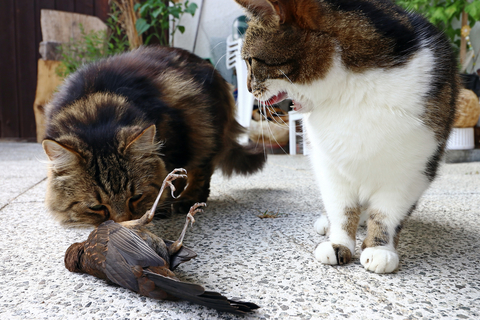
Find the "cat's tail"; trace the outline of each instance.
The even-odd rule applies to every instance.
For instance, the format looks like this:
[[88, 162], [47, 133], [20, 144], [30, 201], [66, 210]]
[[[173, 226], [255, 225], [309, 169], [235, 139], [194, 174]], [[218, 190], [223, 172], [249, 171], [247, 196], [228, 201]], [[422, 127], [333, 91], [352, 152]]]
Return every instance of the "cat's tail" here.
[[216, 161], [216, 167], [221, 169], [223, 174], [228, 177], [234, 174], [248, 175], [259, 171], [264, 167], [266, 160], [266, 155], [263, 148], [258, 148], [253, 145], [241, 145], [237, 140], [242, 134], [246, 134], [246, 129], [238, 123], [235, 117], [236, 108], [235, 101], [231, 92], [231, 86], [218, 74], [219, 83], [221, 88], [217, 92], [217, 96], [221, 106], [220, 110], [222, 111], [225, 121], [223, 126], [222, 143], [221, 151], [218, 155]]
[[238, 122], [234, 121], [234, 123], [229, 126], [230, 135], [226, 135], [224, 150], [220, 160], [218, 163], [218, 167], [222, 170], [222, 173], [228, 177], [235, 173], [236, 174], [248, 175], [256, 172], [262, 170], [268, 157], [264, 154], [263, 149], [255, 147], [253, 144], [247, 145], [242, 145], [236, 141], [239, 135], [239, 134], [244, 132], [243, 128]]
[[223, 159], [221, 159], [218, 165], [224, 175], [231, 176], [233, 173], [245, 175], [251, 174], [261, 170], [264, 166], [266, 161], [266, 156], [262, 149], [257, 148], [253, 145], [245, 145], [247, 146], [240, 145], [236, 140], [231, 140], [224, 153]]

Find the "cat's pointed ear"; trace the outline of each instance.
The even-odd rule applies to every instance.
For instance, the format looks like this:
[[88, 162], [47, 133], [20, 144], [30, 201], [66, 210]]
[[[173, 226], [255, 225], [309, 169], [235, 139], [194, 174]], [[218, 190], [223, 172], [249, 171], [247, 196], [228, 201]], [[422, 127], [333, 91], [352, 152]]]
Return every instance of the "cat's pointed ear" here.
[[322, 25], [323, 7], [322, 3], [316, 0], [299, 0], [295, 1], [287, 0], [234, 0], [244, 7], [250, 15], [262, 21], [262, 23], [272, 26], [278, 26], [282, 24], [294, 24], [304, 29], [317, 30]]
[[134, 152], [132, 153], [140, 154], [153, 153], [157, 151], [158, 146], [155, 141], [156, 129], [156, 125], [152, 125], [139, 133], [131, 135], [131, 136], [126, 138], [128, 139], [125, 149], [125, 151]]
[[57, 171], [62, 169], [73, 164], [77, 164], [81, 156], [77, 152], [72, 149], [61, 144], [53, 140], [45, 139], [42, 143], [43, 148], [52, 165], [52, 169]]
[[269, 20], [275, 22], [279, 24], [283, 24], [286, 20], [286, 15], [287, 11], [282, 1], [276, 0], [234, 0], [246, 9], [252, 15], [260, 18], [265, 21]]

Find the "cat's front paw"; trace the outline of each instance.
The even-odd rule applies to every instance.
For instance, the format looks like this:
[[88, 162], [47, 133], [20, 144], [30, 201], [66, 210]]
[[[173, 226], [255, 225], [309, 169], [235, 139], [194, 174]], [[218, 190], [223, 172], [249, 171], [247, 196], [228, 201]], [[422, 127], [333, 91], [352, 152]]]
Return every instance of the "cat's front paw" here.
[[343, 245], [339, 244], [335, 244], [331, 242], [324, 242], [319, 244], [315, 250], [314, 257], [319, 261], [324, 264], [336, 265], [338, 264], [342, 265], [347, 263], [351, 261], [353, 255], [349, 248]]
[[399, 258], [397, 253], [384, 247], [371, 247], [364, 249], [361, 255], [360, 260], [362, 264], [367, 270], [372, 271], [376, 273], [390, 273], [397, 269], [399, 264]]
[[321, 235], [326, 235], [328, 231], [329, 227], [329, 223], [328, 219], [326, 215], [323, 215], [315, 221], [314, 226], [314, 230]]

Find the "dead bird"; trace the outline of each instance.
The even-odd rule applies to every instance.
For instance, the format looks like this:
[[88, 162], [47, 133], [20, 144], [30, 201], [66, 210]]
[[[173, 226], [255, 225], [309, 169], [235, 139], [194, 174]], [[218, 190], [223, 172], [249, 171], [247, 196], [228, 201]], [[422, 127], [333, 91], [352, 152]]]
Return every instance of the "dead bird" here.
[[[193, 224], [195, 215], [206, 203], [197, 203], [191, 207], [187, 215], [185, 224], [177, 241], [162, 240], [144, 227], [153, 220], [157, 201], [154, 206], [139, 219], [118, 223], [111, 220], [104, 222], [91, 232], [86, 241], [72, 244], [65, 253], [65, 266], [70, 272], [87, 273], [99, 278], [104, 279], [148, 297], [164, 300], [174, 300], [181, 299], [186, 300], [222, 311], [237, 314], [244, 314], [260, 307], [253, 303], [230, 300], [217, 292], [207, 291], [200, 285], [180, 281], [172, 271], [180, 264], [197, 256], [195, 252], [183, 246], [183, 241], [189, 222]], [[174, 189], [172, 181], [185, 175], [185, 169], [176, 169], [167, 176], [162, 185], [159, 195], [163, 193], [164, 186], [169, 185], [173, 195]]]

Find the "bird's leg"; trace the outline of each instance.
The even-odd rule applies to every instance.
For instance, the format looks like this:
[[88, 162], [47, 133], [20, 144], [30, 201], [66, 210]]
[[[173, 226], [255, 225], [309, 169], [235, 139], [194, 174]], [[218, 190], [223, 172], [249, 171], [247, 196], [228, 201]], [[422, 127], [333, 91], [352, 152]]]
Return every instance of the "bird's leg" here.
[[192, 226], [195, 221], [195, 220], [193, 216], [198, 212], [202, 212], [203, 210], [198, 207], [202, 207], [206, 206], [206, 203], [195, 203], [190, 209], [186, 217], [186, 221], [182, 231], [178, 239], [173, 244], [168, 247], [169, 254], [172, 255], [179, 251], [183, 245], [183, 240], [187, 230], [189, 222], [190, 222]]
[[174, 197], [175, 188], [172, 182], [178, 178], [187, 178], [187, 171], [182, 168], [175, 169], [167, 175], [163, 182], [158, 195], [151, 209], [149, 210], [139, 219], [125, 222], [122, 222], [122, 225], [128, 228], [132, 228], [144, 226], [152, 221], [155, 213], [156, 208], [161, 197], [166, 187], [169, 186], [171, 190], [172, 197]]
[[172, 182], [178, 178], [187, 178], [187, 172], [185, 169], [181, 168], [177, 168], [170, 172], [164, 180], [158, 195], [151, 209], [144, 215], [148, 221], [147, 223], [151, 222], [155, 213], [155, 211], [162, 194], [163, 194], [165, 188], [168, 186], [170, 187], [172, 197], [175, 198], [174, 194], [175, 190], [175, 188]]

